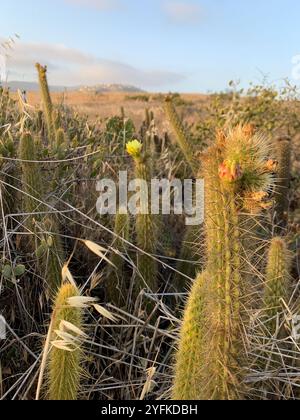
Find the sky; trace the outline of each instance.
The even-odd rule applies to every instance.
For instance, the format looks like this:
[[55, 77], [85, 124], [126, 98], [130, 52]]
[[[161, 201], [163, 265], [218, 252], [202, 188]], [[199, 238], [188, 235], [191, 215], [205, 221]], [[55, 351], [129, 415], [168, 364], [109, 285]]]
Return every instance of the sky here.
[[92, 85], [100, 83], [119, 83], [133, 85], [150, 91], [207, 92], [225, 90], [230, 80], [240, 81], [242, 86], [262, 80], [263, 76], [268, 75], [269, 80], [278, 84], [288, 77], [296, 84], [300, 84], [300, 27], [300, 2], [295, 0], [44, 0], [0, 0], [1, 19], [0, 38], [2, 43], [17, 34], [21, 37], [14, 42], [0, 48], [0, 68], [5, 66], [8, 80], [18, 80], [35, 81], [36, 77], [34, 65], [37, 61], [48, 66], [50, 84], [68, 86], [79, 85]]

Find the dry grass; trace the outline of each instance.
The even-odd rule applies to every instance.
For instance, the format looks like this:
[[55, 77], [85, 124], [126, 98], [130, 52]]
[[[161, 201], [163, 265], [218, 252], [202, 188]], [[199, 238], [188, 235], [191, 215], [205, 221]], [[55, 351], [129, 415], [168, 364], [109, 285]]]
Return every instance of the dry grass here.
[[[90, 92], [68, 91], [64, 93], [52, 93], [52, 99], [54, 104], [64, 104], [71, 107], [77, 112], [87, 114], [92, 120], [109, 118], [113, 115], [118, 115], [122, 106], [126, 111], [126, 116], [134, 121], [138, 128], [143, 121], [145, 114], [145, 108], [149, 108], [155, 113], [156, 123], [160, 127], [166, 123], [165, 114], [163, 110], [163, 102], [165, 95], [157, 94], [146, 94], [149, 98], [148, 102], [139, 100], [135, 100], [135, 97], [145, 95], [142, 93], [100, 93], [98, 94]], [[197, 117], [197, 111], [206, 104], [208, 95], [184, 94], [180, 96], [188, 105], [189, 115], [187, 119], [187, 123], [193, 123]], [[28, 92], [27, 97], [30, 104], [39, 108], [41, 101], [41, 95], [37, 92]]]

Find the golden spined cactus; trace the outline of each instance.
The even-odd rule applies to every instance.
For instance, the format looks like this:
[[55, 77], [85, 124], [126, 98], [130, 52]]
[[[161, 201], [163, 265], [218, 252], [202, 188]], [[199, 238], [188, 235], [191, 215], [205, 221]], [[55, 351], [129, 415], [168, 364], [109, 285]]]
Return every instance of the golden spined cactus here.
[[265, 288], [263, 310], [263, 314], [266, 320], [266, 327], [270, 336], [274, 336], [277, 330], [277, 326], [280, 326], [280, 316], [282, 322], [282, 317], [284, 301], [286, 302], [288, 298], [291, 261], [291, 255], [283, 238], [276, 237], [272, 240], [269, 252], [268, 259]]
[[199, 241], [201, 233], [201, 229], [197, 226], [187, 226], [181, 247], [179, 256], [179, 260], [176, 266], [176, 270], [179, 272], [175, 274], [174, 282], [174, 286], [176, 291], [181, 293], [185, 291], [189, 282], [187, 278], [181, 275], [183, 274], [193, 279], [194, 279], [197, 269], [199, 265], [200, 252]]
[[53, 308], [51, 331], [51, 348], [49, 357], [48, 374], [48, 387], [47, 398], [50, 400], [77, 400], [80, 387], [80, 381], [82, 374], [81, 361], [82, 363], [83, 352], [81, 347], [80, 338], [83, 328], [83, 309], [79, 306], [71, 304], [69, 299], [75, 299], [80, 296], [80, 292], [74, 285], [68, 284], [63, 284], [58, 291]]
[[125, 262], [128, 246], [124, 241], [129, 241], [130, 223], [130, 219], [129, 214], [122, 209], [120, 209], [115, 218], [115, 222], [114, 233], [115, 233], [114, 240], [112, 244], [113, 251], [110, 257], [110, 261], [113, 265], [109, 265], [107, 275], [107, 289], [108, 301], [119, 307], [124, 307], [127, 301], [128, 287], [125, 280], [125, 274], [124, 272]]
[[[199, 358], [201, 357], [201, 374], [197, 373], [198, 388], [200, 392], [197, 399], [212, 400], [236, 400], [243, 399], [245, 395], [244, 380], [247, 361], [245, 345], [247, 340], [244, 334], [249, 320], [247, 308], [250, 304], [248, 287], [251, 270], [253, 263], [248, 257], [252, 254], [248, 250], [255, 233], [252, 221], [253, 216], [243, 207], [251, 194], [269, 191], [273, 181], [272, 174], [267, 167], [269, 147], [267, 141], [259, 135], [253, 134], [247, 127], [239, 126], [226, 132], [223, 136], [219, 136], [216, 144], [208, 149], [203, 158], [202, 176], [204, 176], [206, 193], [205, 200], [205, 220], [207, 267], [206, 272], [207, 281], [203, 290], [203, 332], [205, 339], [199, 349]], [[259, 195], [255, 200], [256, 209], [263, 210], [266, 205]]]
[[136, 292], [137, 294], [143, 289], [153, 292], [157, 292], [157, 279], [158, 269], [157, 262], [150, 256], [156, 253], [158, 245], [158, 228], [159, 218], [151, 214], [150, 204], [150, 195], [149, 188], [151, 180], [151, 167], [149, 159], [149, 156], [143, 154], [143, 145], [137, 140], [127, 143], [127, 151], [133, 158], [135, 166], [135, 178], [139, 180], [146, 181], [147, 186], [147, 190], [146, 192], [142, 186], [140, 193], [142, 197], [148, 194], [145, 201], [142, 198], [137, 216], [136, 217], [136, 226], [135, 226], [137, 241], [137, 245], [142, 251], [138, 253], [137, 260], [138, 278], [135, 285]]
[[171, 99], [173, 98], [167, 97], [165, 103], [165, 108], [167, 116], [176, 134], [178, 144], [184, 156], [186, 161], [190, 167], [193, 175], [196, 176], [200, 166], [199, 163], [195, 157], [195, 151], [191, 140], [189, 135], [187, 131], [183, 125], [176, 111], [176, 109]]
[[204, 329], [204, 315], [203, 300], [205, 283], [210, 280], [205, 273], [198, 275], [190, 292], [187, 304], [186, 305], [185, 312], [179, 339], [178, 350], [176, 355], [175, 372], [175, 378], [172, 395], [173, 400], [200, 400], [203, 393], [201, 388], [203, 385], [202, 372], [203, 356], [202, 352], [203, 344], [205, 340]]
[[40, 89], [41, 93], [45, 116], [47, 126], [48, 136], [49, 142], [52, 147], [55, 142], [55, 127], [53, 115], [53, 106], [51, 98], [50, 93], [49, 87], [47, 79], [47, 66], [44, 67], [37, 63], [36, 66], [38, 72], [39, 82]]
[[276, 141], [277, 155], [277, 159], [278, 163], [277, 168], [277, 178], [275, 196], [275, 215], [276, 231], [281, 235], [287, 227], [288, 222], [289, 202], [289, 198], [291, 175], [291, 162], [292, 148], [291, 141], [290, 137], [281, 137]]
[[26, 224], [29, 230], [33, 230], [34, 226], [34, 220], [38, 221], [42, 219], [39, 214], [33, 214], [43, 211], [43, 206], [41, 203], [43, 196], [43, 187], [41, 173], [39, 165], [37, 161], [37, 149], [33, 138], [30, 133], [24, 133], [20, 141], [18, 154], [21, 161], [22, 177], [22, 187], [24, 191], [22, 198], [24, 205], [24, 211], [28, 214]]

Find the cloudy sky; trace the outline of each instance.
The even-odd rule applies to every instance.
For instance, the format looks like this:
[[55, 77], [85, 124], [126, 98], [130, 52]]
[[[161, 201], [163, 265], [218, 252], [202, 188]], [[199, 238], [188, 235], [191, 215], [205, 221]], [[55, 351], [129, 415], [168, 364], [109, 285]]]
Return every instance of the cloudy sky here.
[[82, 84], [113, 83], [131, 84], [153, 91], [170, 91], [202, 92], [225, 89], [231, 79], [240, 80], [244, 86], [250, 81], [258, 81], [267, 73], [271, 80], [279, 83], [284, 77], [292, 77], [293, 69], [292, 58], [300, 54], [300, 28], [298, 20], [300, 13], [300, 2], [296, 0], [42, 0], [0, 0], [1, 14], [0, 39], [4, 41], [16, 33], [21, 36], [12, 47], [0, 48], [0, 52], [8, 54], [7, 67], [9, 80], [35, 81], [34, 63], [38, 61], [49, 66], [50, 83], [67, 86]]

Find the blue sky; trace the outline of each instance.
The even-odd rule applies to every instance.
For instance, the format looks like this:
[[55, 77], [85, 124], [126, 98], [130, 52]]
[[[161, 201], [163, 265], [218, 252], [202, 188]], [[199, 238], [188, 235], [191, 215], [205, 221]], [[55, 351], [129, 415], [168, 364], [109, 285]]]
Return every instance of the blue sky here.
[[35, 74], [33, 66], [36, 61], [47, 64], [51, 83], [65, 85], [105, 83], [121, 83], [132, 84], [153, 91], [166, 91], [205, 92], [225, 89], [231, 79], [240, 79], [242, 84], [262, 79], [262, 74], [269, 74], [271, 80], [279, 83], [283, 78], [292, 76], [292, 57], [300, 54], [300, 2], [295, 0], [85, 0], [0, 0], [1, 10], [1, 23], [0, 36], [2, 41], [16, 33], [21, 36], [9, 53], [7, 64], [9, 80], [34, 80]]

